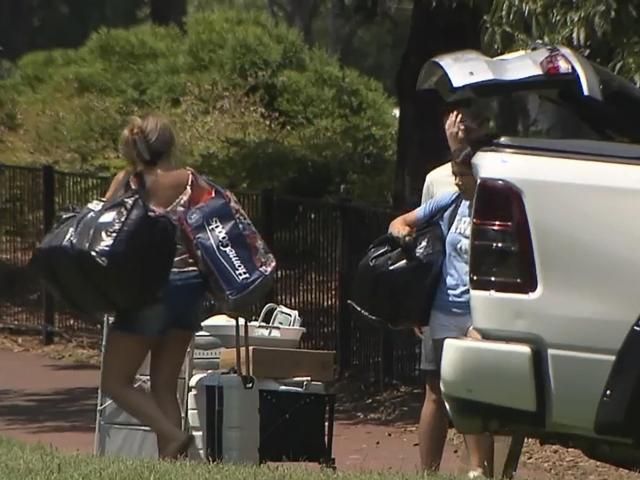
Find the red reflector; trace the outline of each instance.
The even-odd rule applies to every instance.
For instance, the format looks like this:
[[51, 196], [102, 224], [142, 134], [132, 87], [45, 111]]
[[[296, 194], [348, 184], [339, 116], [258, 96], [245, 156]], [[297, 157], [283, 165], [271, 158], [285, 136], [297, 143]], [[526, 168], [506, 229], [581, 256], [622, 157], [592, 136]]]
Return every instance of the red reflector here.
[[568, 59], [559, 51], [555, 51], [551, 53], [540, 62], [541, 70], [547, 75], [554, 75], [570, 73], [573, 71], [572, 65]]

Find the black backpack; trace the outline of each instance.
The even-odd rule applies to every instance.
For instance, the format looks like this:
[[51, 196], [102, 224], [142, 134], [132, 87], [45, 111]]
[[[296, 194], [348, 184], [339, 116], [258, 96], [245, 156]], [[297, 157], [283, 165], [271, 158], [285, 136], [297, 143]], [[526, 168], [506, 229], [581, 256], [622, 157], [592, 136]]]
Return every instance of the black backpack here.
[[445, 242], [446, 236], [439, 223], [442, 217], [447, 211], [452, 210], [446, 232], [450, 230], [462, 200], [461, 195], [456, 195], [455, 199], [424, 225], [420, 227], [410, 239], [403, 241], [389, 234], [385, 234], [372, 243], [365, 256], [360, 262], [356, 271], [352, 298], [348, 303], [361, 317], [377, 324], [395, 328], [405, 328], [427, 325], [436, 291], [441, 277], [442, 263], [445, 256]]
[[144, 198], [144, 178], [136, 173], [139, 187], [134, 189], [126, 189], [122, 194], [107, 202], [97, 201], [91, 202], [80, 211], [68, 215], [46, 235], [31, 259], [30, 266], [36, 270], [47, 288], [70, 308], [83, 314], [97, 314], [138, 309], [155, 301], [167, 282], [176, 252], [176, 225], [168, 216], [152, 212]]

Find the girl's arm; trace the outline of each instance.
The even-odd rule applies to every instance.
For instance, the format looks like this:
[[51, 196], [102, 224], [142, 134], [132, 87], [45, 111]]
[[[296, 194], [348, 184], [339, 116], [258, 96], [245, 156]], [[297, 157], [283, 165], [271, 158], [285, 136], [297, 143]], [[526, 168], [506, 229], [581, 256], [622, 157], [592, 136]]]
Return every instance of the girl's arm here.
[[456, 193], [447, 193], [434, 198], [414, 210], [404, 214], [394, 219], [389, 226], [389, 233], [396, 237], [401, 238], [412, 234], [417, 227], [428, 221], [449, 204], [451, 203]]
[[109, 200], [115, 196], [121, 188], [124, 182], [127, 181], [130, 174], [129, 170], [125, 169], [116, 174], [113, 179], [104, 197], [105, 201]]
[[411, 235], [414, 231], [417, 224], [417, 218], [416, 209], [400, 216], [396, 218], [390, 223], [388, 231], [392, 235], [399, 238], [405, 237]]

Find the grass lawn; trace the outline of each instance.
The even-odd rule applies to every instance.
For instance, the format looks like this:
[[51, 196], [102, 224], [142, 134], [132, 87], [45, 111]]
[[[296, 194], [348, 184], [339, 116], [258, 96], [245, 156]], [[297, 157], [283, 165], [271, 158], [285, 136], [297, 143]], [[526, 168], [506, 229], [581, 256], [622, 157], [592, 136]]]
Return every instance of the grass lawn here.
[[[342, 479], [363, 480], [368, 479], [425, 479], [425, 476], [401, 474], [377, 473], [336, 473], [297, 466], [274, 466], [248, 467], [180, 462], [163, 462], [159, 461], [105, 458], [76, 454], [62, 454], [46, 446], [28, 445], [0, 436], [0, 480], [98, 480], [103, 479], [126, 480], [170, 480], [177, 479], [200, 480], [301, 480]], [[453, 477], [439, 476], [430, 478], [444, 480]]]

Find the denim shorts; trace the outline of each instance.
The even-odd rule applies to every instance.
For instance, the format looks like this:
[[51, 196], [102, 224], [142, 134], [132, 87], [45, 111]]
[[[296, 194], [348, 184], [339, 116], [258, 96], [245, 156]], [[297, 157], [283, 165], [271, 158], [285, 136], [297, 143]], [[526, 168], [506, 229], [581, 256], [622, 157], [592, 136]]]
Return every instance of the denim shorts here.
[[172, 272], [167, 285], [163, 291], [158, 302], [135, 311], [117, 312], [111, 328], [117, 331], [146, 336], [161, 336], [173, 329], [194, 332], [200, 331], [203, 318], [203, 303], [206, 291], [206, 285], [200, 273], [196, 271], [188, 271], [186, 272]]
[[421, 369], [440, 374], [444, 342], [446, 338], [458, 338], [465, 337], [468, 329], [473, 324], [470, 315], [454, 315], [432, 310], [430, 318], [429, 335], [423, 337], [422, 346], [423, 351]]

